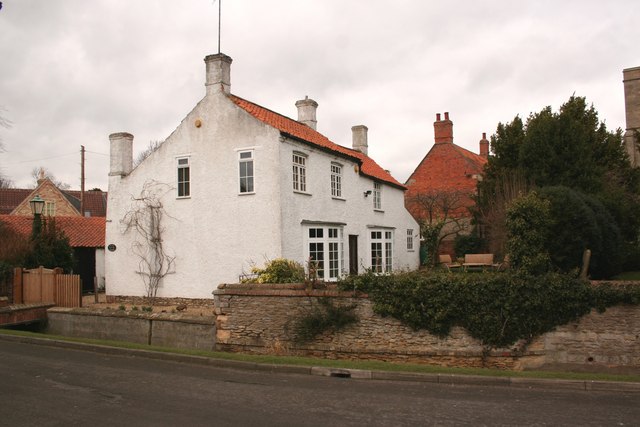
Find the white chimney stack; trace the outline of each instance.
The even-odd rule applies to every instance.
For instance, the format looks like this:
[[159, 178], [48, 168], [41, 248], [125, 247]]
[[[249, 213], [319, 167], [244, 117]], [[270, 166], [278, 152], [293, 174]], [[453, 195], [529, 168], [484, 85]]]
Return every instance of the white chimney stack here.
[[363, 125], [357, 125], [352, 127], [352, 145], [353, 149], [358, 151], [368, 156], [368, 128]]
[[297, 101], [295, 104], [298, 110], [298, 121], [308, 126], [314, 130], [316, 130], [317, 125], [316, 114], [316, 110], [319, 104], [313, 100], [308, 98], [308, 96], [305, 96], [305, 99]]
[[232, 58], [222, 53], [215, 54], [206, 56], [204, 60], [206, 65], [206, 81], [205, 83], [207, 95], [220, 91], [223, 91], [228, 94], [230, 93], [230, 88], [231, 84], [230, 79], [230, 67], [232, 62]]
[[109, 176], [126, 176], [133, 170], [133, 135], [125, 132], [109, 134], [110, 144], [110, 171]]

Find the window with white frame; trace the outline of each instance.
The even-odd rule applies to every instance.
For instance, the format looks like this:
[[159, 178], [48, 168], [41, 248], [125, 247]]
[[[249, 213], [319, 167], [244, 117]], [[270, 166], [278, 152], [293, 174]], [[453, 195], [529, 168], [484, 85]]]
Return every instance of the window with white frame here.
[[374, 229], [370, 231], [370, 252], [371, 268], [374, 273], [391, 272], [393, 268], [393, 231], [389, 230], [378, 230]]
[[177, 158], [177, 185], [178, 197], [190, 197], [190, 159], [187, 157]]
[[407, 229], [407, 250], [409, 251], [413, 251], [414, 249], [414, 234], [413, 229]]
[[295, 191], [306, 192], [306, 156], [300, 153], [293, 153], [293, 159], [292, 157], [293, 167], [293, 190]]
[[331, 193], [332, 197], [342, 198], [342, 165], [335, 163], [331, 163]]
[[44, 208], [42, 212], [42, 215], [52, 217], [56, 216], [55, 215], [55, 201], [46, 201], [45, 204]]
[[307, 228], [306, 235], [306, 242], [305, 255], [309, 262], [309, 268], [314, 268], [316, 276], [319, 280], [332, 281], [338, 280], [343, 270], [344, 260], [343, 227], [314, 225]]
[[373, 195], [373, 199], [374, 209], [379, 210], [383, 209], [382, 208], [381, 194], [382, 192], [381, 184], [378, 182], [374, 182]]
[[254, 157], [252, 149], [247, 151], [239, 151], [239, 193], [254, 193]]

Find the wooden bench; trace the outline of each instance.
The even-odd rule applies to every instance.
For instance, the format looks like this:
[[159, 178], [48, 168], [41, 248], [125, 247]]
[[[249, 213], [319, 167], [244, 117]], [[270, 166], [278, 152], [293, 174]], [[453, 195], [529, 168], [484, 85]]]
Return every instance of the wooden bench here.
[[465, 271], [472, 270], [482, 270], [491, 269], [495, 267], [494, 260], [494, 254], [489, 253], [487, 254], [465, 254], [464, 264], [462, 264]]
[[439, 256], [439, 264], [446, 268], [449, 271], [460, 268], [463, 266], [457, 262], [453, 262], [450, 255], [446, 254], [442, 254], [440, 255]]

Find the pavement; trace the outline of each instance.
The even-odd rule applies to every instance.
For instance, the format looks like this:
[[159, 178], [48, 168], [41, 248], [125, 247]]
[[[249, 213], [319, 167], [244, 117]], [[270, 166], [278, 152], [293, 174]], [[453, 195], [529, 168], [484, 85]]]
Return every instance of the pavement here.
[[26, 343], [95, 352], [105, 354], [131, 356], [193, 364], [198, 364], [224, 368], [290, 374], [310, 375], [368, 380], [407, 381], [414, 382], [447, 384], [452, 385], [467, 385], [490, 386], [536, 389], [553, 389], [591, 391], [622, 392], [640, 392], [640, 382], [628, 382], [589, 380], [546, 379], [537, 378], [501, 377], [437, 373], [413, 373], [322, 367], [261, 363], [220, 359], [211, 357], [189, 355], [140, 349], [131, 349], [44, 338], [9, 335], [0, 333], [0, 340]]

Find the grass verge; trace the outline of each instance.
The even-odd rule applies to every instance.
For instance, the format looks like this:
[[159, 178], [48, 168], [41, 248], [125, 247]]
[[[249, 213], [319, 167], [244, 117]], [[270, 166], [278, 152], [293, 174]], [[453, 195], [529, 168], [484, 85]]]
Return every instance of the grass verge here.
[[125, 342], [69, 337], [8, 329], [0, 329], [0, 334], [55, 340], [130, 349], [204, 357], [226, 360], [278, 365], [314, 366], [379, 371], [414, 373], [460, 375], [472, 375], [498, 377], [555, 379], [589, 381], [640, 382], [640, 375], [633, 375], [544, 371], [512, 371], [482, 368], [458, 368], [412, 364], [405, 364], [377, 361], [350, 361], [291, 356], [259, 355], [170, 348]]

